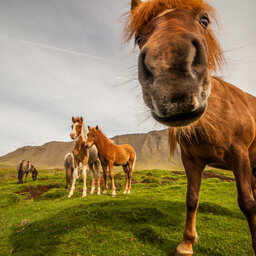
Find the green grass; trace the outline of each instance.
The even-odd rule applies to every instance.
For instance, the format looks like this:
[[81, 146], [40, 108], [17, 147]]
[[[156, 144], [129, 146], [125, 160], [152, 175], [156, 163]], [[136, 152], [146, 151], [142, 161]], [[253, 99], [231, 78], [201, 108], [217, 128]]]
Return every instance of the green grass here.
[[[68, 192], [65, 188], [64, 171], [58, 170], [39, 170], [38, 180], [34, 182], [30, 175], [26, 184], [17, 185], [16, 170], [3, 168], [0, 171], [0, 255], [69, 255], [107, 256], [124, 255], [128, 256], [145, 255], [174, 255], [175, 249], [182, 239], [186, 214], [185, 200], [186, 188], [186, 176], [174, 174], [170, 171], [152, 170], [134, 171], [134, 182], [131, 195], [123, 195], [124, 174], [116, 176], [117, 194], [115, 198], [111, 198], [111, 191], [106, 195], [89, 195], [85, 198], [81, 198], [82, 177], [79, 181], [73, 197], [67, 198]], [[242, 256], [254, 255], [251, 245], [251, 239], [247, 222], [237, 205], [235, 182], [223, 182], [215, 177], [202, 181], [200, 204], [197, 216], [197, 231], [199, 235], [199, 240], [194, 247], [195, 255]], [[38, 198], [32, 198], [29, 192], [18, 193], [32, 186], [36, 187], [38, 185], [47, 186], [51, 185], [51, 189], [43, 194]]]

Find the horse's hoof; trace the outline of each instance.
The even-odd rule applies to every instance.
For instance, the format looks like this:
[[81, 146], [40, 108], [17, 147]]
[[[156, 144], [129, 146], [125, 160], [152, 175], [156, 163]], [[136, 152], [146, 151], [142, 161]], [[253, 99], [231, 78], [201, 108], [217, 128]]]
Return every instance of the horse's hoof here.
[[128, 191], [124, 191], [123, 194], [126, 194], [127, 192]]
[[188, 243], [190, 244], [184, 242], [183, 240], [181, 243], [182, 244], [179, 244], [176, 250], [176, 252], [175, 256], [193, 256], [193, 249], [192, 244]]
[[71, 198], [72, 196], [73, 195], [68, 195], [68, 198]]
[[127, 193], [130, 194], [130, 190], [129, 189]]
[[112, 192], [112, 197], [113, 197], [117, 194], [115, 192]]
[[94, 194], [94, 191], [90, 191], [90, 194]]
[[99, 190], [97, 193], [97, 195], [100, 195], [101, 194]]
[[82, 197], [86, 197], [87, 195], [88, 194], [83, 194]]
[[107, 194], [107, 191], [105, 190], [104, 189], [103, 194]]

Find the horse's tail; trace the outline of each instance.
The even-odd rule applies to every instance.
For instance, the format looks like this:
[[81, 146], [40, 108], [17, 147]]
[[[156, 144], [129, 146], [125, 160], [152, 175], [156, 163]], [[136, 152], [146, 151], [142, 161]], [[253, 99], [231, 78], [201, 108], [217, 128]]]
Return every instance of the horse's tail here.
[[23, 174], [24, 176], [23, 169], [23, 161], [25, 160], [21, 160], [18, 165], [17, 167], [18, 175], [18, 184], [22, 184], [23, 182]]
[[168, 139], [169, 151], [170, 157], [172, 157], [174, 153], [177, 146], [177, 129], [175, 128], [169, 128], [168, 131]]
[[69, 153], [65, 155], [64, 162], [64, 166], [66, 170], [66, 188], [68, 188], [68, 186], [71, 186], [71, 180], [73, 175], [74, 167], [74, 157], [72, 153]]

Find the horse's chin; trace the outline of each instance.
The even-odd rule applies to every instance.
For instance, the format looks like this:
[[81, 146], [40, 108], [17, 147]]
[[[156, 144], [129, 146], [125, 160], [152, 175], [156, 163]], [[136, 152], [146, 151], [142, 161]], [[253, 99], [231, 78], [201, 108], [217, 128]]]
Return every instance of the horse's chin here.
[[196, 121], [200, 119], [200, 118], [204, 113], [206, 109], [206, 105], [204, 105], [195, 110], [195, 111], [187, 113], [181, 113], [167, 117], [161, 117], [154, 112], [155, 111], [151, 111], [151, 114], [155, 120], [167, 126], [174, 127], [181, 127], [189, 125]]

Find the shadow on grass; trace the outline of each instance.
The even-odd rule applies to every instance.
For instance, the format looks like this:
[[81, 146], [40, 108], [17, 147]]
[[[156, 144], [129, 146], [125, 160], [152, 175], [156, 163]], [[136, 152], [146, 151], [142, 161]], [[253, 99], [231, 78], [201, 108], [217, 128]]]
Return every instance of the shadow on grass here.
[[[98, 230], [105, 230], [106, 234], [110, 233], [112, 237], [117, 232], [125, 232], [132, 233], [134, 238], [142, 244], [151, 244], [159, 250], [165, 255], [169, 255], [170, 252], [174, 252], [178, 241], [171, 240], [167, 238], [168, 234], [163, 234], [159, 229], [168, 227], [168, 233], [180, 229], [181, 235], [184, 224], [185, 204], [176, 202], [166, 208], [167, 201], [159, 201], [153, 202], [149, 200], [122, 200], [118, 201], [113, 199], [106, 202], [88, 204], [69, 207], [55, 215], [34, 222], [27, 226], [20, 233], [20, 227], [13, 227], [13, 231], [10, 238], [15, 255], [55, 255], [59, 245], [65, 243], [63, 236], [78, 229], [83, 229], [78, 233], [84, 236], [86, 230], [85, 227], [92, 231], [86, 238], [87, 242], [97, 243]], [[160, 211], [165, 205], [165, 211]], [[86, 247], [87, 243], [84, 243], [82, 247]], [[109, 243], [115, 243], [110, 240]]]
[[213, 203], [209, 202], [201, 202], [203, 203], [199, 203], [198, 212], [201, 213], [205, 213], [217, 215], [222, 216], [227, 216], [233, 218], [242, 219], [244, 220], [245, 218], [243, 214], [239, 211], [233, 211], [228, 209], [228, 208], [221, 206], [218, 204]]
[[[68, 244], [65, 246], [70, 246], [69, 250], [71, 254], [67, 255], [74, 255], [72, 246], [76, 247], [74, 250], [85, 250], [88, 243], [95, 243], [95, 247], [104, 246], [96, 244], [100, 236], [105, 238], [104, 234], [99, 234], [99, 230], [103, 231], [106, 235], [111, 234], [110, 237], [117, 232], [124, 232], [131, 233], [136, 240], [141, 243], [139, 246], [143, 244], [149, 244], [161, 251], [161, 255], [173, 255], [176, 247], [180, 241], [183, 231], [186, 211], [185, 208], [185, 202], [172, 202], [161, 200], [151, 201], [153, 200], [131, 200], [133, 199], [121, 200], [112, 199], [108, 201], [93, 203], [87, 203], [70, 207], [50, 217], [39, 220], [32, 223], [20, 232], [20, 227], [13, 227], [13, 231], [10, 238], [15, 255], [56, 255], [59, 245]], [[231, 211], [224, 207], [211, 203], [201, 203], [200, 212], [212, 212], [217, 215], [224, 215], [237, 218], [241, 216]], [[69, 241], [73, 237], [64, 238], [67, 234], [76, 232], [76, 237], [82, 236], [86, 238], [86, 243], [82, 243]], [[110, 239], [109, 244], [113, 243], [115, 247], [115, 242]], [[177, 233], [181, 235], [177, 240]], [[88, 234], [85, 231], [91, 230]], [[117, 254], [118, 256], [118, 247], [116, 249]]]

